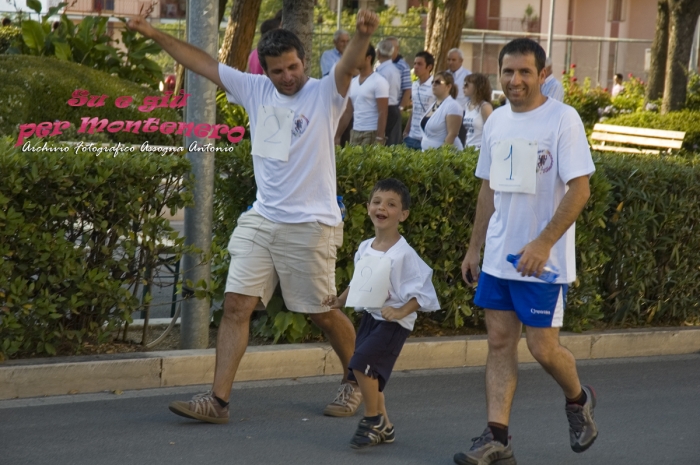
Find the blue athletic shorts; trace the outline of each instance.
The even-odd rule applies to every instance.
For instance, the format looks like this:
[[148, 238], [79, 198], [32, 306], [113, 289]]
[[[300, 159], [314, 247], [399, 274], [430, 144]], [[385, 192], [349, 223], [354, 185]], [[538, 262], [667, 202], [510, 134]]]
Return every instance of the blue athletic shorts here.
[[509, 311], [515, 311], [520, 321], [527, 326], [536, 327], [561, 327], [563, 323], [563, 316], [568, 285], [562, 284], [537, 283], [503, 279], [481, 272], [479, 278], [474, 303], [479, 306], [487, 309]]

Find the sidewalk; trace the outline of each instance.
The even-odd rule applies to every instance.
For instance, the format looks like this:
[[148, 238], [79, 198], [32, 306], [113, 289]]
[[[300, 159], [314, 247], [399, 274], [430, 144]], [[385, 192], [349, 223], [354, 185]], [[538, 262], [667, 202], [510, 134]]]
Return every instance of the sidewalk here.
[[[214, 349], [207, 349], [66, 357], [10, 361], [0, 364], [0, 400], [16, 398], [206, 384], [213, 381], [215, 354]], [[646, 330], [623, 330], [578, 334], [562, 332], [561, 341], [573, 353], [577, 360], [687, 354], [700, 352], [700, 328], [663, 328]], [[236, 376], [237, 381], [261, 380], [341, 374], [340, 362], [328, 344], [311, 343], [248, 347]], [[486, 336], [460, 336], [456, 337], [409, 338], [396, 364], [395, 370], [412, 370], [480, 366], [485, 364], [487, 352]], [[519, 345], [519, 363], [535, 362], [527, 349], [526, 340], [522, 338]]]

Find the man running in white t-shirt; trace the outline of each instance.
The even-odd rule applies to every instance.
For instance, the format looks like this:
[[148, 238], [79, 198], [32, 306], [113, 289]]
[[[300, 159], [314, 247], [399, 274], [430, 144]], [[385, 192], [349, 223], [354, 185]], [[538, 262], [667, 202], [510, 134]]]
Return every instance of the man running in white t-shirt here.
[[[279, 281], [287, 309], [306, 314], [323, 330], [340, 359], [345, 374], [354, 349], [355, 330], [343, 312], [320, 305], [325, 296], [335, 293], [335, 265], [337, 248], [342, 244], [342, 220], [336, 197], [336, 170], [333, 137], [346, 104], [346, 98], [353, 72], [361, 64], [371, 36], [378, 26], [378, 16], [364, 9], [358, 13], [356, 32], [342, 57], [328, 76], [320, 80], [309, 78], [304, 71], [305, 52], [302, 43], [294, 33], [281, 29], [270, 31], [258, 43], [259, 59], [267, 77], [243, 73], [218, 62], [204, 51], [157, 30], [142, 18], [131, 19], [128, 26], [156, 42], [179, 63], [194, 72], [207, 78], [226, 91], [229, 101], [242, 105], [249, 114], [257, 195], [252, 209], [241, 215], [229, 243], [231, 263], [227, 280], [223, 315], [217, 338], [214, 380], [212, 390], [187, 402], [173, 402], [169, 409], [179, 415], [211, 423], [227, 423], [229, 419], [229, 398], [235, 375], [248, 343], [250, 317], [259, 301], [266, 305]], [[333, 416], [349, 416], [354, 414], [361, 401], [359, 390], [344, 378], [335, 401], [327, 406], [323, 413]]]
[[[474, 439], [470, 451], [454, 455], [455, 462], [464, 465], [516, 465], [507, 429], [517, 381], [518, 367], [517, 349], [524, 323], [528, 348], [533, 356], [561, 387], [566, 398], [565, 410], [569, 422], [570, 446], [576, 452], [582, 452], [592, 445], [598, 434], [593, 415], [596, 399], [593, 389], [580, 383], [574, 357], [559, 341], [559, 330], [563, 322], [564, 303], [569, 284], [575, 280], [575, 222], [590, 196], [589, 178], [595, 170], [581, 119], [573, 108], [541, 94], [540, 86], [545, 80], [545, 53], [539, 44], [529, 39], [516, 39], [505, 46], [499, 54], [500, 82], [510, 105], [493, 113], [485, 125], [475, 176], [483, 179], [471, 239], [462, 265], [463, 279], [470, 284], [479, 280], [474, 303], [484, 308], [488, 337], [486, 380], [488, 426], [480, 437]], [[537, 279], [546, 267], [559, 269], [559, 277], [552, 283]], [[507, 260], [508, 254], [521, 255], [516, 269]], [[483, 271], [479, 269], [481, 247], [485, 244]]]

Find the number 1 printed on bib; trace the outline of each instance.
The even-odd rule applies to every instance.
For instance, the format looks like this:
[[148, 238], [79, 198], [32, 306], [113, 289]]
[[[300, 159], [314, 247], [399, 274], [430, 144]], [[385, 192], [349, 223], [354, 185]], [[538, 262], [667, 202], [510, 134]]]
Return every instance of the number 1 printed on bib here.
[[536, 175], [538, 156], [538, 149], [537, 142], [520, 139], [507, 139], [495, 143], [491, 151], [490, 186], [494, 191], [536, 194]]
[[365, 256], [359, 260], [355, 267], [346, 304], [349, 307], [382, 308], [387, 299], [390, 286], [391, 259], [374, 256]]
[[252, 154], [262, 157], [275, 159], [283, 161], [288, 161], [291, 142], [291, 132], [294, 115], [294, 111], [286, 108], [280, 108], [261, 105], [258, 109], [257, 120], [254, 133], [252, 150]]

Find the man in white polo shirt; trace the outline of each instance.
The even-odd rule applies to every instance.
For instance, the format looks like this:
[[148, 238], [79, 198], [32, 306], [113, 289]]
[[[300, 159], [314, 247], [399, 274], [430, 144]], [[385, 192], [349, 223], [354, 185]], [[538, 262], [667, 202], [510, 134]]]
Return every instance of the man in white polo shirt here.
[[471, 74], [471, 71], [463, 67], [463, 53], [459, 48], [454, 48], [449, 50], [447, 56], [447, 62], [448, 70], [453, 76], [454, 80], [454, 84], [458, 89], [458, 95], [456, 99], [459, 104], [465, 109], [468, 99], [463, 93], [464, 80], [467, 75]]
[[387, 120], [389, 93], [389, 85], [382, 75], [372, 71], [376, 53], [373, 46], [369, 44], [364, 64], [359, 70], [360, 74], [354, 77], [350, 85], [348, 105], [339, 125], [336, 135], [336, 142], [352, 118], [353, 126], [350, 136], [350, 145], [359, 145], [384, 144]]
[[346, 97], [354, 71], [362, 64], [362, 57], [378, 24], [378, 15], [362, 9], [357, 16], [356, 31], [343, 56], [326, 77], [319, 80], [308, 77], [304, 70], [305, 51], [302, 43], [293, 32], [282, 29], [270, 30], [257, 44], [259, 59], [267, 77], [244, 73], [220, 63], [204, 51], [153, 28], [143, 17], [131, 18], [129, 27], [156, 42], [179, 63], [225, 90], [229, 101], [243, 105], [250, 118], [253, 163], [257, 192], [254, 207], [240, 216], [228, 246], [231, 259], [226, 286], [223, 315], [217, 337], [213, 389], [184, 402], [172, 402], [168, 408], [178, 415], [210, 423], [227, 423], [229, 419], [229, 398], [236, 373], [248, 343], [251, 316], [258, 302], [268, 303], [278, 283], [288, 310], [308, 315], [324, 332], [343, 365], [344, 380], [334, 401], [323, 412], [334, 417], [354, 415], [361, 401], [358, 388], [347, 382], [348, 364], [354, 350], [355, 334], [352, 324], [343, 313], [322, 305], [324, 297], [335, 293], [335, 265], [337, 249], [343, 242], [343, 225], [336, 195], [336, 168], [333, 138], [346, 104]]
[[432, 84], [433, 78], [431, 74], [434, 66], [434, 56], [425, 50], [417, 53], [414, 59], [414, 73], [417, 78], [412, 84], [412, 113], [403, 131], [404, 143], [407, 147], [417, 150], [422, 150], [421, 143], [423, 132], [420, 124], [423, 117], [435, 102], [435, 97], [432, 91]]

